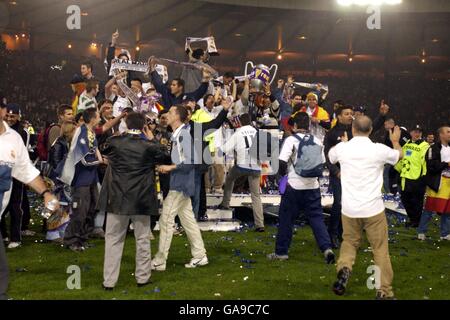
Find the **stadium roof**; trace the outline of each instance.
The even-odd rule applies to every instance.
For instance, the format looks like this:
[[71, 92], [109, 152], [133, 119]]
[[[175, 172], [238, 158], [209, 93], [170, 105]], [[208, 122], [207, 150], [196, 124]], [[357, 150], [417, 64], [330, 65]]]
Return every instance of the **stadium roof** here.
[[[334, 0], [295, 1], [241, 0], [88, 0], [81, 1], [65, 0], [7, 1], [8, 22], [2, 33], [17, 34], [25, 33], [34, 37], [33, 48], [37, 50], [63, 50], [68, 42], [75, 43], [74, 48], [94, 42], [108, 44], [112, 32], [118, 28], [121, 34], [120, 46], [133, 49], [139, 45], [141, 56], [155, 55], [184, 60], [184, 40], [186, 36], [201, 37], [213, 35], [221, 55], [212, 62], [221, 66], [242, 65], [247, 59], [268, 64], [278, 63], [288, 68], [299, 68], [303, 70], [347, 68], [351, 56], [352, 68], [406, 70], [424, 67], [431, 71], [449, 71], [450, 67], [450, 0], [403, 0], [403, 4], [397, 7], [381, 7], [381, 30], [369, 30], [365, 24], [369, 16], [364, 9], [336, 7]], [[66, 26], [67, 6], [78, 4], [82, 10], [81, 30], [68, 30]], [[426, 59], [426, 66], [420, 66], [422, 58]]]

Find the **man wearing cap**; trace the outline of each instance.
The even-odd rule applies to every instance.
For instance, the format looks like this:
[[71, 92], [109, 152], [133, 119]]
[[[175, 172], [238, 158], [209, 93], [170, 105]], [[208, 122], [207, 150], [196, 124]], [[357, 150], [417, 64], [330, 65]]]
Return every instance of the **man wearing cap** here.
[[403, 147], [404, 157], [394, 168], [400, 173], [400, 187], [401, 199], [410, 221], [409, 225], [414, 228], [418, 228], [423, 207], [426, 185], [424, 178], [427, 173], [426, 154], [430, 146], [427, 142], [422, 139], [422, 134], [423, 130], [420, 125], [416, 125], [410, 132], [411, 138]]
[[[13, 178], [12, 193], [9, 204], [5, 209], [5, 213], [10, 213], [10, 241], [8, 247], [10, 249], [14, 249], [20, 246], [22, 239], [22, 235], [34, 235], [34, 233], [28, 229], [30, 218], [30, 208], [26, 189], [23, 183]], [[10, 129], [15, 130], [21, 137], [24, 145], [26, 148], [29, 140], [29, 134], [23, 127], [20, 122], [21, 113], [20, 108], [17, 104], [10, 103], [6, 107], [6, 116], [4, 118]], [[7, 232], [6, 221], [4, 218], [1, 223], [1, 230], [3, 238], [7, 238]]]
[[[0, 221], [2, 218], [2, 214], [9, 200], [11, 193], [12, 177], [28, 185], [44, 198], [45, 207], [51, 201], [57, 199], [54, 195], [50, 193], [42, 179], [39, 175], [39, 171], [31, 164], [27, 150], [22, 142], [22, 140], [18, 133], [11, 129], [4, 120], [7, 112], [6, 107], [0, 99], [0, 192]], [[7, 299], [6, 291], [8, 284], [8, 268], [3, 240], [0, 234], [0, 300]], [[59, 205], [58, 203], [55, 209], [58, 209]]]
[[314, 92], [310, 92], [306, 98], [307, 102], [307, 106], [303, 107], [299, 112], [306, 112], [310, 117], [312, 124], [318, 124], [322, 127], [327, 130], [331, 128], [331, 123], [329, 115], [327, 111], [318, 105], [318, 96]]

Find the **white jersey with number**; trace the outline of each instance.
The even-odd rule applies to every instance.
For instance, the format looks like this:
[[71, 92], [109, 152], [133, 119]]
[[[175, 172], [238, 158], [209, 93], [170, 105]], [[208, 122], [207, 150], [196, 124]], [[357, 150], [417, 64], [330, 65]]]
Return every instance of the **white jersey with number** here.
[[220, 149], [226, 154], [228, 154], [234, 151], [236, 158], [236, 166], [244, 169], [256, 171], [260, 171], [261, 168], [255, 155], [250, 155], [250, 150], [255, 139], [257, 131], [254, 127], [249, 125], [236, 129], [235, 132]]

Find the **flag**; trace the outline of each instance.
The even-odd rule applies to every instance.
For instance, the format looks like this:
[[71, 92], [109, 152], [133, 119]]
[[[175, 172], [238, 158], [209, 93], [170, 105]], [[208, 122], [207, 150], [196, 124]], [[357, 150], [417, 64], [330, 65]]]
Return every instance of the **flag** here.
[[61, 176], [59, 180], [66, 184], [70, 186], [74, 177], [75, 173], [75, 168], [78, 163], [87, 155], [92, 152], [89, 146], [88, 129], [86, 125], [82, 125], [82, 126], [76, 129], [74, 136], [72, 140], [69, 152], [65, 161]]

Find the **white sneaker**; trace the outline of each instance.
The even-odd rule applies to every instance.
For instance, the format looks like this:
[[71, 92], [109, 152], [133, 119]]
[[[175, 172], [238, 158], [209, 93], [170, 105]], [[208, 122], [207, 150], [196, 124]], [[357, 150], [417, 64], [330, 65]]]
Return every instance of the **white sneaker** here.
[[419, 240], [424, 241], [426, 240], [426, 235], [422, 233], [419, 233], [417, 237]]
[[160, 271], [165, 271], [166, 269], [166, 263], [157, 263], [156, 261], [152, 261], [151, 264], [151, 270]]
[[195, 268], [199, 266], [204, 266], [208, 264], [209, 262], [207, 257], [205, 254], [205, 256], [199, 259], [194, 259], [196, 258], [191, 259], [191, 261], [187, 264], [185, 264], [185, 267], [188, 268]]
[[21, 246], [21, 243], [19, 242], [10, 242], [8, 246], [8, 249], [13, 249], [17, 248]]
[[173, 234], [174, 236], [182, 234], [184, 231], [183, 227], [182, 226], [178, 226], [178, 224], [176, 224], [174, 225]]
[[440, 240], [445, 240], [450, 241], [450, 234], [445, 237], [440, 237]]

